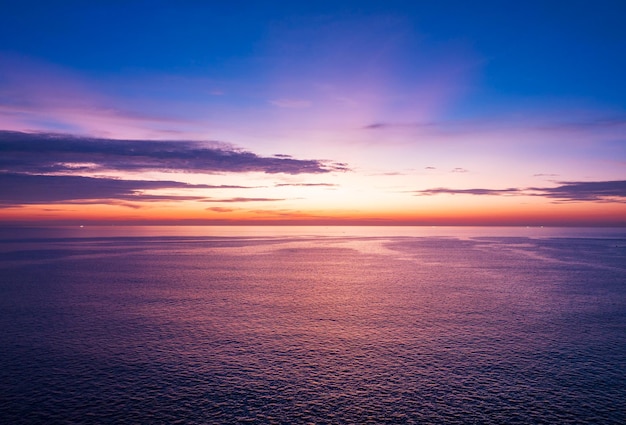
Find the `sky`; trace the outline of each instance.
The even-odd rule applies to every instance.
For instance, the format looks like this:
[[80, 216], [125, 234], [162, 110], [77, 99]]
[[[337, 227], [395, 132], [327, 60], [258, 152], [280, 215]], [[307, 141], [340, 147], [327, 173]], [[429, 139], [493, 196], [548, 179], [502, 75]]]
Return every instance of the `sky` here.
[[624, 1], [321, 1], [0, 1], [0, 224], [250, 224], [561, 225], [626, 226], [626, 34]]

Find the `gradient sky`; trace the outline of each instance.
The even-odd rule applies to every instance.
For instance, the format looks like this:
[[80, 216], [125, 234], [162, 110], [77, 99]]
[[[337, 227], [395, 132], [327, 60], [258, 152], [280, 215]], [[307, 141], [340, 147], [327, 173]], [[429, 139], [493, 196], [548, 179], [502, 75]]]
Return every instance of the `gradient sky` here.
[[0, 1], [0, 222], [47, 222], [70, 224], [107, 223], [240, 223], [347, 224], [626, 225], [626, 1], [309, 1], [52, 1]]

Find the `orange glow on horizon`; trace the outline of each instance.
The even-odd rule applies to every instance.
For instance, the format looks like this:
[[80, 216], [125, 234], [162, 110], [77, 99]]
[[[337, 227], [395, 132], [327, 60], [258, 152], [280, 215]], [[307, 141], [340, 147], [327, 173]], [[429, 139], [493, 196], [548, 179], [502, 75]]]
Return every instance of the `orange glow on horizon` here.
[[570, 225], [619, 226], [626, 225], [626, 203], [553, 203], [488, 206], [477, 204], [449, 207], [434, 206], [408, 209], [374, 208], [360, 210], [338, 209], [300, 210], [225, 208], [216, 210], [192, 208], [184, 204], [174, 206], [170, 203], [162, 204], [152, 203], [148, 207], [134, 208], [119, 205], [85, 204], [33, 205], [0, 209], [0, 220], [9, 223], [73, 223], [186, 224], [272, 224], [377, 225]]

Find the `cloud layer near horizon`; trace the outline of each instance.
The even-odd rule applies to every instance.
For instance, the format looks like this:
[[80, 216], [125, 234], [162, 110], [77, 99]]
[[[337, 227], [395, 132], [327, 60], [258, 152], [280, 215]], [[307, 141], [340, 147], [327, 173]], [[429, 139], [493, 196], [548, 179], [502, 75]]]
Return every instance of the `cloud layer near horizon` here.
[[626, 180], [618, 180], [614, 181], [576, 182], [559, 182], [559, 186], [553, 187], [540, 187], [493, 189], [480, 188], [466, 189], [436, 188], [417, 191], [413, 192], [418, 196], [438, 195], [442, 194], [479, 195], [477, 196], [488, 195], [494, 196], [509, 195], [539, 196], [564, 201], [592, 201], [615, 202], [626, 202]]
[[195, 200], [203, 200], [207, 198], [202, 196], [170, 195], [155, 195], [143, 193], [145, 191], [163, 189], [210, 189], [223, 187], [200, 184], [190, 184], [172, 181], [125, 180], [106, 178], [99, 178], [80, 176], [37, 175], [5, 173], [0, 173], [0, 206], [11, 206], [23, 204], [58, 203], [69, 203], [87, 201], [99, 201], [96, 203], [108, 203], [112, 200], [123, 201]]
[[316, 174], [347, 170], [347, 164], [316, 160], [300, 160], [285, 156], [265, 157], [218, 142], [206, 143], [182, 140], [163, 141], [141, 140], [125, 140], [92, 138], [50, 133], [30, 133], [6, 131], [0, 131], [0, 170], [4, 172], [38, 174], [68, 172], [75, 172], [79, 170], [158, 171], [179, 171], [205, 173], [228, 172], [238, 173], [247, 172], [261, 172], [271, 174]]

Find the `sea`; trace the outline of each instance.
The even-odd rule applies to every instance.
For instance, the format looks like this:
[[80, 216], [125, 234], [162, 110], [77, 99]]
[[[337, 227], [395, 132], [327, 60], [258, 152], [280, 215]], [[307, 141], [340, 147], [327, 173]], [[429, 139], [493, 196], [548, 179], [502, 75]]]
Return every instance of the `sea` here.
[[0, 424], [622, 424], [626, 423], [626, 228], [267, 226], [260, 227], [75, 226], [69, 227], [0, 228]]

